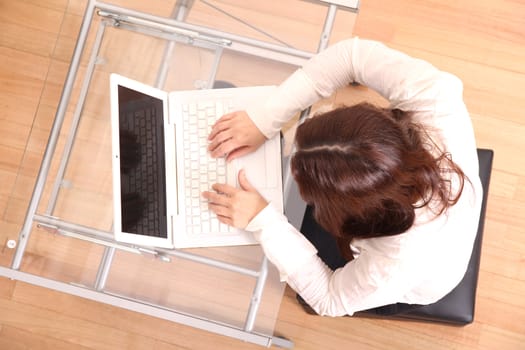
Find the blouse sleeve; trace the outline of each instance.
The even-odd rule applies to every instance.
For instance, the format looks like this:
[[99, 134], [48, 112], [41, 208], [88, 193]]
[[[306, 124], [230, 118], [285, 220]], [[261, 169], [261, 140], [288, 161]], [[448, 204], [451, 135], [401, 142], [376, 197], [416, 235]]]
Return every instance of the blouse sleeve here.
[[400, 285], [393, 271], [400, 266], [396, 260], [381, 253], [370, 251], [362, 251], [359, 258], [347, 263], [343, 268], [333, 271], [317, 256], [315, 247], [299, 232], [287, 222], [285, 217], [276, 210], [270, 204], [257, 215], [245, 229], [253, 232], [255, 237], [260, 243], [266, 256], [276, 267], [280, 274], [281, 281], [286, 281], [295, 291], [299, 293], [318, 314], [332, 316], [352, 315], [355, 311], [395, 302], [402, 291], [395, 287]]
[[[462, 103], [462, 82], [451, 74], [440, 71], [425, 61], [411, 57], [375, 41], [352, 38], [340, 42], [328, 48], [312, 58], [301, 68], [296, 71], [276, 89], [263, 105], [248, 109], [248, 113], [261, 132], [269, 138], [278, 133], [282, 126], [298, 112], [306, 108], [322, 98], [328, 97], [338, 89], [354, 82], [371, 88], [390, 101], [391, 107], [406, 110], [436, 112], [436, 107], [442, 106], [439, 101], [444, 99], [449, 102], [443, 106], [449, 106], [451, 100]], [[437, 90], [436, 87], [445, 87]]]

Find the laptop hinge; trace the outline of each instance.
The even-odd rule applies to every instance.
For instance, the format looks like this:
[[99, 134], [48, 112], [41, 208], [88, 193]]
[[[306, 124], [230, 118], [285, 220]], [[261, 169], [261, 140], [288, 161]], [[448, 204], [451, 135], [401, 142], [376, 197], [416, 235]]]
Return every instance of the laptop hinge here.
[[141, 254], [146, 255], [151, 255], [154, 257], [159, 259], [164, 262], [171, 262], [171, 258], [167, 255], [150, 248], [141, 247], [137, 247], [137, 249]]

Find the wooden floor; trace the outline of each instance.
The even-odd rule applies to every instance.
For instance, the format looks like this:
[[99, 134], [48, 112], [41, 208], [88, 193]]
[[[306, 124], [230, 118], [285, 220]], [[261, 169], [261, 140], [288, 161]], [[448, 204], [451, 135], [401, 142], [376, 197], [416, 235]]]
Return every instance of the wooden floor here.
[[[454, 73], [463, 80], [465, 101], [471, 113], [479, 147], [495, 149], [495, 160], [489, 198], [481, 265], [475, 322], [465, 327], [453, 327], [431, 324], [350, 318], [331, 318], [306, 315], [297, 304], [292, 291], [286, 290], [276, 325], [276, 333], [293, 340], [297, 349], [525, 349], [525, 161], [521, 153], [525, 148], [525, 2], [518, 0], [364, 0], [354, 26], [352, 17], [338, 18], [334, 38], [339, 39], [352, 34], [382, 41], [393, 47], [427, 60], [442, 69]], [[9, 266], [12, 253], [5, 245], [8, 239], [17, 239], [45, 147], [79, 27], [86, 0], [0, 0], [0, 265]], [[165, 321], [22, 283], [0, 278], [0, 349], [256, 349], [260, 347]], [[322, 13], [291, 0], [279, 2], [285, 9], [276, 10], [273, 1], [244, 1], [222, 0], [214, 2], [259, 25], [265, 25], [267, 31], [300, 48], [316, 50], [315, 30], [322, 22]], [[338, 102], [378, 98], [364, 88], [357, 87], [338, 92], [335, 97]], [[161, 13], [175, 2], [166, 0], [129, 0], [140, 9]], [[194, 20], [205, 24], [216, 17], [211, 9], [207, 8]], [[225, 19], [222, 30], [237, 29], [238, 24]], [[88, 206], [94, 217], [98, 208]]]

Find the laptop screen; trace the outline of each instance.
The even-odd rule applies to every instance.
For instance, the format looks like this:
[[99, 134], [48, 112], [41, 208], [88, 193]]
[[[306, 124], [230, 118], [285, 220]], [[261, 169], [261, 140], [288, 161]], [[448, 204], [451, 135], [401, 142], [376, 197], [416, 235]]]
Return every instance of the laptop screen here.
[[167, 238], [166, 209], [166, 189], [165, 166], [163, 101], [159, 99], [119, 85], [118, 90], [119, 120], [120, 173], [121, 193], [121, 215], [122, 231], [127, 233]]

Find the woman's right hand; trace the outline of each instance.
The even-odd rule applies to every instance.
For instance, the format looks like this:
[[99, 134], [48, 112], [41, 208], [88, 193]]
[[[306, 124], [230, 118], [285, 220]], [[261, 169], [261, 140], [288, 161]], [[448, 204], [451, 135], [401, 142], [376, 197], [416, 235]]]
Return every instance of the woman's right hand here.
[[212, 157], [221, 157], [226, 156], [226, 160], [229, 161], [254, 151], [266, 141], [266, 137], [261, 132], [249, 117], [246, 111], [236, 111], [220, 117], [212, 128], [211, 132], [208, 138], [210, 142], [208, 149]]
[[236, 188], [226, 184], [214, 184], [212, 187], [213, 191], [204, 191], [202, 195], [208, 202], [209, 208], [216, 214], [219, 221], [228, 225], [243, 229], [249, 224], [252, 219], [266, 207], [268, 203], [259, 193], [256, 188], [251, 185], [246, 176], [245, 169], [240, 169], [238, 176], [238, 180], [240, 188]]

